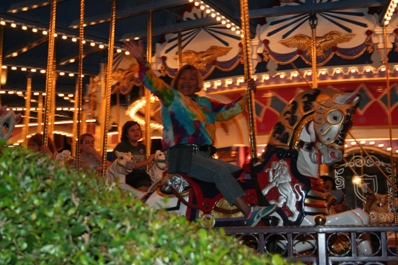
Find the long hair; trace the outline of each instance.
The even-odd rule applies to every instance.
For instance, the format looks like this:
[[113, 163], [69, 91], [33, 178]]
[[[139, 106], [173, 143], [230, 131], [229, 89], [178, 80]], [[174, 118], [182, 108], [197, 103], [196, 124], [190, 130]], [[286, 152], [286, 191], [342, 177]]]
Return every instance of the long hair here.
[[142, 131], [140, 125], [135, 121], [128, 121], [123, 125], [122, 130], [121, 137], [121, 141], [128, 141], [128, 131], [132, 126], [137, 125], [138, 125], [141, 131]]
[[196, 73], [198, 85], [196, 93], [202, 90], [203, 86], [203, 80], [202, 76], [200, 72], [195, 66], [186, 64], [187, 65], [182, 66], [178, 71], [172, 82], [171, 86], [176, 89], [177, 89], [176, 86], [181, 76], [182, 71], [187, 69], [190, 70], [194, 71]]
[[[33, 142], [34, 143], [40, 148], [42, 145], [43, 147], [43, 135], [39, 133], [36, 133], [36, 134], [30, 137], [28, 141], [28, 144]], [[47, 143], [48, 147], [53, 154], [56, 150], [55, 144], [54, 143], [50, 137], [48, 137]]]

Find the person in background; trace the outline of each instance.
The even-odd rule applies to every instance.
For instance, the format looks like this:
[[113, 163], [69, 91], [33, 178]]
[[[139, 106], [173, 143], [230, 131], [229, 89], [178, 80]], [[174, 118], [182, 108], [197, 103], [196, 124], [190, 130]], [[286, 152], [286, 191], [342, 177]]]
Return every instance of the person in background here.
[[346, 211], [351, 210], [351, 206], [347, 205], [344, 191], [340, 189], [337, 189], [336, 186], [334, 178], [326, 175], [327, 176], [320, 176], [323, 181], [324, 190], [328, 192], [333, 196], [337, 199], [336, 200], [333, 204], [333, 208], [336, 213], [338, 213]]
[[160, 73], [159, 78], [163, 80], [166, 84], [171, 85], [172, 81], [172, 78], [171, 77], [167, 75], [165, 67], [162, 65], [161, 64], [159, 71]]
[[323, 184], [325, 191], [330, 192], [332, 192], [332, 190], [336, 190], [336, 185], [334, 180], [335, 179], [329, 176], [321, 176], [322, 181], [323, 179]]
[[[95, 172], [100, 173], [102, 169], [102, 157], [100, 153], [96, 150], [94, 146], [95, 142], [95, 139], [93, 135], [89, 133], [85, 133], [80, 136], [80, 168], [86, 171], [91, 171]], [[106, 165], [107, 167], [111, 165], [111, 161], [106, 161]]]
[[47, 154], [54, 158], [57, 154], [55, 145], [51, 138], [49, 136], [47, 142], [47, 146], [43, 145], [43, 135], [39, 133], [36, 133], [28, 139], [27, 146], [27, 148], [33, 151], [41, 152], [43, 154]]
[[[233, 101], [225, 104], [196, 94], [203, 89], [203, 79], [198, 69], [192, 65], [185, 65], [179, 69], [171, 85], [167, 84], [156, 75], [145, 58], [145, 50], [141, 42], [131, 40], [125, 43], [124, 47], [137, 61], [139, 65], [139, 77], [145, 87], [158, 97], [161, 103], [162, 122], [164, 126], [163, 133], [163, 148], [167, 153], [169, 172], [171, 163], [180, 168], [188, 169], [186, 173], [192, 178], [215, 184], [217, 188], [231, 205], [235, 205], [245, 216], [245, 223], [250, 226], [256, 226], [262, 218], [271, 214], [276, 210], [276, 205], [270, 205], [262, 207], [248, 205], [244, 200], [245, 193], [232, 174], [240, 170], [240, 168], [227, 162], [211, 158], [216, 147], [213, 146], [216, 128], [215, 122], [229, 120], [244, 111], [247, 106], [246, 96], [244, 95]], [[247, 80], [249, 88], [255, 90], [254, 80]]]
[[142, 191], [148, 191], [148, 190], [152, 184], [150, 176], [147, 173], [147, 169], [151, 166], [154, 159], [154, 154], [147, 156], [146, 151], [146, 146], [142, 143], [140, 141], [142, 137], [142, 131], [140, 126], [137, 122], [133, 121], [128, 121], [122, 126], [121, 141], [116, 146], [113, 151], [113, 161], [117, 159], [115, 152], [116, 151], [128, 153], [129, 151], [133, 157], [134, 166], [133, 170], [130, 174], [126, 175], [126, 183], [135, 188]]

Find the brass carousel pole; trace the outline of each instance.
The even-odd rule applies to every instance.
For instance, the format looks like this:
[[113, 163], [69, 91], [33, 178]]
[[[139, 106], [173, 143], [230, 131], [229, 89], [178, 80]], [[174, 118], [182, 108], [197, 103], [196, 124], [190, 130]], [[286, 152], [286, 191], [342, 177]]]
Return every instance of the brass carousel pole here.
[[[116, 95], [116, 113], [120, 113], [121, 110], [120, 105], [120, 92], [121, 91], [117, 90]], [[120, 115], [116, 115], [116, 122], [118, 127], [120, 127]]]
[[84, 40], [84, 23], [85, 1], [83, 0], [80, 1], [79, 36], [79, 44], [78, 67], [78, 72], [76, 89], [75, 98], [75, 105], [74, 103], [75, 108], [73, 138], [72, 138], [75, 142], [75, 148], [74, 152], [75, 158], [77, 163], [75, 165], [76, 169], [79, 169], [81, 165], [80, 156], [80, 138], [82, 127], [81, 123], [82, 119], [82, 104], [83, 98], [82, 100], [83, 88], [82, 80], [83, 70], [83, 62]]
[[49, 138], [53, 138], [53, 134], [55, 125], [55, 120], [56, 100], [56, 83], [57, 77], [56, 70], [55, 57], [53, 61], [53, 65], [52, 74], [53, 72], [52, 79], [52, 87], [51, 92], [52, 90], [50, 101], [50, 105], [51, 107], [49, 113], [48, 135]]
[[[81, 157], [77, 157], [76, 151], [78, 147], [77, 144], [78, 140], [78, 136], [77, 127], [79, 127], [78, 124], [78, 117], [79, 101], [78, 97], [79, 85], [80, 84], [76, 83], [75, 88], [75, 98], [74, 105], [73, 120], [72, 137], [71, 150], [72, 156], [78, 159]], [[76, 165], [76, 167], [79, 166], [81, 165]]]
[[[391, 93], [390, 78], [389, 63], [388, 52], [387, 50], [388, 46], [387, 39], [388, 41], [387, 31], [386, 29], [387, 25], [385, 24], [383, 25], [384, 45], [384, 53], [386, 72], [386, 82], [387, 100], [388, 110], [387, 112], [389, 128], [389, 143], [391, 148], [390, 153], [390, 157], [391, 169], [392, 169], [396, 168], [394, 164], [393, 150], [392, 129], [391, 105]], [[392, 170], [391, 173], [391, 180], [389, 181], [395, 189], [393, 192], [392, 198], [395, 198], [397, 194], [397, 188], [394, 184], [398, 183], [397, 182], [397, 174], [396, 170]], [[394, 223], [398, 223], [397, 217], [397, 213], [395, 211], [394, 213]], [[394, 209], [398, 206], [394, 205]]]
[[[101, 106], [107, 106], [108, 102], [107, 97], [107, 90], [106, 86], [107, 72], [107, 65], [103, 63], [102, 62], [100, 70], [100, 74], [101, 98]], [[98, 118], [100, 126], [100, 131], [103, 136], [104, 134], [105, 115], [107, 114], [100, 110], [99, 114], [99, 118]], [[102, 136], [99, 140], [101, 148], [104, 144], [104, 140]], [[121, 131], [120, 130], [119, 135], [121, 135]]]
[[[259, 183], [258, 184], [257, 174], [253, 171], [254, 165], [257, 161], [256, 129], [255, 119], [254, 114], [255, 114], [254, 103], [254, 94], [253, 90], [248, 87], [247, 90], [247, 97], [248, 107], [250, 136], [251, 153], [250, 168], [250, 172], [253, 183], [258, 199], [258, 205], [266, 205], [265, 197], [262, 195]], [[244, 77], [247, 82], [250, 78], [251, 80], [252, 72], [251, 54], [250, 31], [250, 24], [248, 12], [248, 0], [240, 0], [240, 7], [242, 30], [243, 34], [242, 41], [244, 72]]]
[[[2, 82], [1, 78], [3, 77], [3, 72], [4, 70], [2, 69], [3, 63], [3, 55], [4, 33], [4, 25], [0, 25], [0, 92], [1, 90]], [[2, 104], [1, 101], [1, 96], [0, 99], [0, 105]]]
[[36, 132], [39, 133], [40, 133], [44, 130], [42, 130], [43, 126], [43, 94], [41, 93], [39, 93], [38, 98], [37, 119], [37, 128]]
[[[149, 155], [151, 154], [151, 128], [150, 124], [151, 120], [151, 94], [149, 90], [145, 88], [145, 97], [146, 101], [145, 108], [145, 136], [146, 154]], [[152, 11], [149, 11], [148, 16], [148, 24], [147, 45], [147, 61], [151, 63], [152, 51], [152, 15], [153, 17]]]
[[178, 35], [178, 68], [179, 70], [182, 66], [182, 39], [181, 32], [179, 32]]
[[[242, 28], [243, 35], [242, 40], [243, 53], [244, 77], [246, 81], [251, 79], [252, 73], [251, 54], [250, 31], [250, 25], [248, 13], [248, 0], [241, 0], [240, 3], [241, 20]], [[256, 162], [257, 158], [256, 133], [256, 127], [254, 115], [255, 112], [254, 107], [254, 92], [248, 88], [247, 93], [248, 102], [249, 124], [250, 134], [251, 154], [251, 158], [252, 164]]]
[[318, 22], [316, 15], [316, 13], [312, 12], [311, 12], [309, 21], [311, 28], [312, 32], [311, 45], [312, 68], [312, 88], [317, 88], [318, 86], [317, 64], [316, 42], [316, 29]]
[[[310, 15], [309, 23], [311, 28], [311, 52], [312, 72], [312, 89], [314, 89], [318, 88], [318, 79], [317, 62], [316, 41], [316, 28], [318, 24], [318, 22], [317, 17], [315, 12], [311, 12]], [[322, 163], [319, 168], [318, 176], [319, 174], [319, 177], [322, 173], [321, 171], [322, 167]]]
[[102, 153], [103, 157], [102, 164], [102, 176], [105, 177], [106, 171], [107, 152], [108, 134], [110, 119], [110, 114], [111, 92], [111, 82], [113, 62], [114, 50], [115, 29], [116, 15], [116, 4], [117, 0], [112, 0], [111, 20], [110, 23], [110, 32], [108, 48], [108, 59], [106, 75], [106, 102], [105, 121], [103, 125], [103, 140]]
[[54, 50], [55, 46], [55, 36], [56, 14], [56, 8], [57, 2], [56, 0], [52, 0], [51, 3], [50, 22], [48, 38], [48, 58], [47, 62], [46, 81], [46, 92], [44, 108], [45, 112], [44, 113], [44, 118], [43, 141], [43, 145], [48, 146], [48, 131], [50, 116], [50, 112], [52, 108], [51, 105], [51, 100], [53, 92], [52, 91], [54, 87], [53, 85], [54, 77], [53, 79], [54, 73], [54, 62], [55, 54]]
[[24, 124], [22, 131], [23, 143], [23, 145], [27, 146], [27, 137], [29, 130], [30, 111], [31, 101], [31, 94], [32, 82], [32, 78], [30, 75], [27, 79], [26, 96], [25, 103], [25, 107]]

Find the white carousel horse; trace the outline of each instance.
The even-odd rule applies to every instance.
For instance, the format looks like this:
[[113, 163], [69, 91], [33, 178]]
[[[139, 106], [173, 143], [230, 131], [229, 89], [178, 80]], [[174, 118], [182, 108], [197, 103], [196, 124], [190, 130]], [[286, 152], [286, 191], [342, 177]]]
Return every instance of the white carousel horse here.
[[[132, 192], [136, 196], [141, 199], [148, 196], [147, 192], [139, 190], [133, 187], [126, 183], [126, 175], [133, 171], [134, 163], [130, 152], [127, 153], [123, 152], [115, 151], [117, 158], [106, 171], [106, 175], [107, 179], [110, 183], [116, 182], [118, 186], [122, 189]], [[164, 152], [158, 150], [155, 154], [155, 160], [148, 172], [152, 180], [152, 184], [149, 189], [149, 192], [153, 192], [161, 179], [162, 179], [163, 173], [166, 168], [166, 163], [165, 156]]]
[[134, 163], [132, 159], [132, 156], [130, 152], [127, 153], [123, 152], [115, 151], [117, 158], [111, 165], [107, 168], [106, 173], [107, 180], [111, 183], [116, 183], [121, 189], [129, 191], [135, 195], [136, 197], [141, 198], [147, 193], [139, 190], [131, 186], [126, 183], [126, 175], [133, 171]]
[[[187, 208], [177, 197], [172, 194], [170, 187], [173, 187], [177, 192], [183, 193], [189, 185], [183, 178], [178, 175], [167, 175], [167, 166], [166, 155], [163, 151], [157, 150], [155, 153], [154, 163], [148, 171], [148, 174], [151, 176], [152, 184], [148, 194], [146, 196], [145, 202], [151, 207], [157, 209], [166, 209], [170, 211], [181, 215], [185, 215]], [[189, 200], [187, 195], [182, 195], [185, 200]], [[158, 185], [162, 187], [157, 188]]]
[[171, 187], [179, 193], [180, 193], [182, 197], [185, 201], [189, 201], [188, 195], [190, 194], [186, 190], [189, 186], [188, 182], [183, 178], [179, 175], [167, 175], [167, 179], [165, 179], [163, 185], [158, 185], [162, 187], [160, 187], [155, 191], [150, 194], [146, 200], [146, 204], [155, 209], [165, 209], [171, 212], [173, 212], [182, 216], [186, 216], [185, 215], [187, 211], [187, 206], [181, 202], [179, 198], [174, 195], [170, 188]]
[[164, 152], [160, 150], [157, 150], [155, 153], [154, 162], [152, 166], [148, 169], [148, 173], [151, 178], [152, 185], [153, 184], [157, 182], [162, 179], [164, 173], [167, 168], [166, 157]]
[[16, 124], [20, 122], [22, 117], [21, 114], [16, 114], [11, 110], [7, 110], [7, 106], [4, 106], [0, 107], [0, 124], [1, 128], [0, 133], [0, 139], [7, 140], [11, 137]]
[[[273, 175], [280, 174], [289, 174], [291, 179], [286, 185], [290, 185], [292, 190], [298, 183], [301, 187], [300, 191], [303, 199], [287, 202], [284, 207], [280, 207], [273, 215], [281, 220], [280, 225], [292, 225], [311, 226], [315, 225], [315, 214], [324, 214], [326, 218], [326, 225], [364, 225], [369, 223], [369, 216], [361, 208], [336, 214], [330, 214], [329, 209], [333, 201], [330, 195], [317, 187], [319, 168], [321, 164], [332, 165], [342, 160], [346, 134], [351, 125], [351, 120], [360, 99], [355, 93], [342, 92], [329, 88], [327, 89], [315, 89], [302, 92], [285, 107], [272, 131], [269, 142], [263, 157], [265, 161], [262, 165], [261, 173], [257, 175], [261, 187], [266, 187], [270, 184], [266, 181]], [[274, 189], [262, 189], [267, 202], [285, 194], [283, 187], [276, 185]], [[360, 255], [369, 255], [373, 251], [368, 241], [364, 240], [357, 245]], [[305, 250], [312, 248], [313, 244], [299, 243], [295, 247], [300, 250]], [[289, 164], [288, 171], [282, 167], [278, 168], [273, 164]], [[293, 200], [300, 197], [286, 196], [285, 200]], [[301, 213], [298, 217], [297, 210]]]

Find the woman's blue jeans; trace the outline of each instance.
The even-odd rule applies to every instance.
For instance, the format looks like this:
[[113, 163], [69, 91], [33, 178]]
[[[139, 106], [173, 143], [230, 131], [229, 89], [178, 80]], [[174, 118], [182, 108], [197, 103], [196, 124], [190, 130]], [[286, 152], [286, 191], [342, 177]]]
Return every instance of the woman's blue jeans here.
[[192, 154], [191, 171], [188, 175], [189, 177], [200, 180], [205, 182], [214, 183], [218, 189], [231, 206], [235, 200], [241, 197], [245, 196], [245, 192], [234, 177], [230, 174], [237, 171], [241, 169], [239, 167], [224, 161], [215, 159], [211, 157], [205, 152], [197, 151]]

